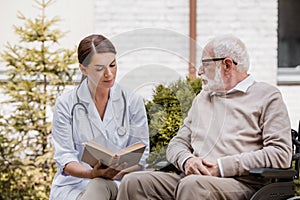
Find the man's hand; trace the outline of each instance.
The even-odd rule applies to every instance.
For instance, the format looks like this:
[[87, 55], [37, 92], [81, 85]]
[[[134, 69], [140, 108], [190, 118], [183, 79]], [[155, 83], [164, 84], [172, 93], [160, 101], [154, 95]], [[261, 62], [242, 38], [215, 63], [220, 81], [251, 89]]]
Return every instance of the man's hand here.
[[196, 174], [201, 175], [216, 176], [220, 176], [220, 173], [218, 165], [207, 161], [202, 159], [198, 157], [192, 157], [188, 159], [187, 159], [184, 165], [185, 173], [187, 175]]
[[220, 174], [220, 170], [218, 164], [209, 163], [207, 162], [208, 161], [202, 160], [204, 164], [210, 173], [212, 177], [213, 176], [219, 177], [221, 176]]

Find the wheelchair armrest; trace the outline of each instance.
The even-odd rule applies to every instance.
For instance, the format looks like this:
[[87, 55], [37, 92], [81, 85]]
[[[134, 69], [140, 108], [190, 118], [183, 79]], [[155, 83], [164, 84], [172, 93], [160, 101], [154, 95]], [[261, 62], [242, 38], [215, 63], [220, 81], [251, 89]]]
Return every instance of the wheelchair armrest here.
[[160, 169], [170, 166], [168, 165], [172, 164], [167, 161], [161, 161], [157, 163], [156, 162], [155, 167]]
[[297, 153], [292, 156], [292, 160], [300, 160], [300, 153]]
[[249, 174], [256, 177], [271, 178], [289, 179], [293, 179], [294, 177], [297, 173], [297, 171], [293, 169], [286, 169], [268, 168], [252, 168], [254, 169], [250, 169]]
[[155, 168], [159, 170], [157, 171], [170, 172], [174, 172], [178, 174], [182, 173], [181, 171], [176, 168], [173, 164], [167, 161], [161, 161], [155, 164]]

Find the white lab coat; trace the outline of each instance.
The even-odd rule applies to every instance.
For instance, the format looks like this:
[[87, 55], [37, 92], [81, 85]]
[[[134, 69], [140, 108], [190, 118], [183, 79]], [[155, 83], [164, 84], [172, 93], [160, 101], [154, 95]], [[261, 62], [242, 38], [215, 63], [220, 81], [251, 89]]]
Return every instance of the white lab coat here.
[[[101, 119], [94, 104], [87, 85], [87, 80], [84, 80], [78, 90], [76, 96], [76, 88], [63, 94], [57, 99], [54, 111], [52, 130], [52, 140], [55, 151], [54, 158], [57, 164], [58, 170], [53, 181], [51, 190], [50, 199], [66, 199], [70, 200], [75, 199], [88, 183], [90, 179], [77, 178], [63, 173], [63, 170], [66, 164], [72, 161], [80, 162], [89, 168], [90, 166], [80, 161], [83, 151], [84, 143], [90, 140], [93, 140], [100, 144], [105, 146], [114, 151], [118, 151], [138, 141], [142, 141], [147, 146], [139, 164], [145, 167], [146, 159], [149, 154], [149, 135], [147, 119], [143, 99], [137, 95], [131, 94], [121, 89], [119, 85], [115, 83], [110, 90], [110, 97], [107, 104], [103, 121]], [[122, 122], [124, 107], [124, 101], [122, 97], [122, 91], [124, 92], [127, 106], [126, 109], [124, 124], [127, 130], [126, 134], [122, 136], [117, 133], [117, 128], [121, 126]], [[75, 106], [72, 119], [71, 111], [73, 107], [78, 101], [86, 107], [87, 111], [87, 116], [83, 107], [80, 105]]]

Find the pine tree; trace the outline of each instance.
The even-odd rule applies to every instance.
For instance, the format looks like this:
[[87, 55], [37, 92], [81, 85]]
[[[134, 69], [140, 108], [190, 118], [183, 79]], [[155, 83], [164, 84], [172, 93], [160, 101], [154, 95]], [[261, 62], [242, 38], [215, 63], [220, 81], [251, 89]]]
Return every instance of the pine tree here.
[[42, 14], [34, 19], [27, 18], [20, 13], [18, 18], [24, 22], [24, 26], [14, 27], [16, 33], [19, 37], [19, 43], [15, 45], [7, 44], [4, 51], [0, 55], [2, 59], [6, 64], [7, 72], [7, 81], [0, 83], [1, 92], [7, 96], [6, 100], [1, 102], [1, 110], [10, 109], [10, 113], [0, 116], [0, 169], [1, 173], [0, 178], [0, 199], [48, 199], [52, 179], [55, 172], [54, 162], [52, 157], [53, 153], [49, 140], [51, 133], [51, 112], [57, 96], [66, 86], [73, 83], [73, 78], [76, 71], [72, 66], [76, 61], [76, 54], [75, 49], [70, 50], [60, 48], [59, 40], [67, 34], [56, 28], [56, 24], [61, 20], [57, 17], [48, 20], [45, 15], [46, 8], [53, 3], [53, 0], [41, 0], [36, 2], [38, 8]]

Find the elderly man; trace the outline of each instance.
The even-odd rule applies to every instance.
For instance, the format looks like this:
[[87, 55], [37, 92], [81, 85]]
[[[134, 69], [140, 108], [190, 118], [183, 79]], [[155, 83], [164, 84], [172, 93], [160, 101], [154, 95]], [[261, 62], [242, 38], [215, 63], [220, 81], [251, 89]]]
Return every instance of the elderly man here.
[[249, 58], [245, 45], [241, 40], [231, 35], [227, 35], [214, 38], [203, 48], [202, 63], [199, 70], [199, 74], [202, 79], [203, 88], [201, 92], [194, 100], [188, 115], [176, 136], [170, 141], [167, 151], [167, 159], [183, 172], [181, 175], [161, 172], [140, 172], [126, 175], [121, 185], [118, 199], [138, 200], [147, 199], [176, 199], [180, 200], [191, 199], [249, 199], [260, 185], [247, 176], [250, 168], [264, 167], [285, 168], [290, 166], [292, 151], [291, 147], [290, 124], [287, 110], [279, 90], [268, 84], [260, 82], [256, 82], [252, 76], [248, 74]]

